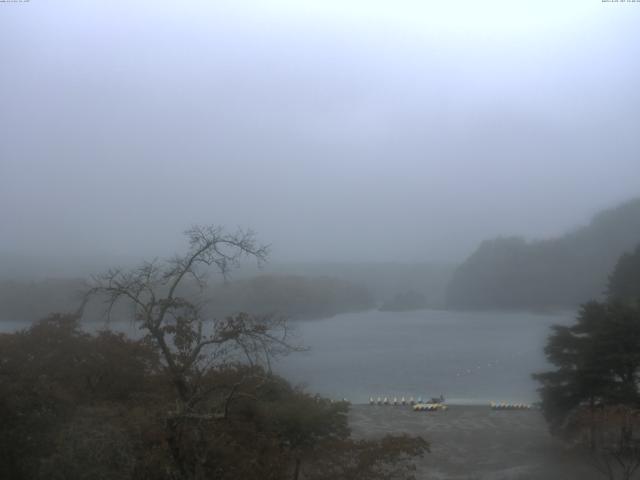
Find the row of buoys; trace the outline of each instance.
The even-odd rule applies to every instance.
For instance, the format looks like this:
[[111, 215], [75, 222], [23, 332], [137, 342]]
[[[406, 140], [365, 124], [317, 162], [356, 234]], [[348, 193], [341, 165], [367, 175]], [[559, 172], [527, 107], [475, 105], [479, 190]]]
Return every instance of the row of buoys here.
[[446, 411], [448, 407], [444, 404], [440, 403], [418, 403], [413, 406], [413, 410], [416, 411]]
[[[379, 397], [369, 397], [369, 405], [399, 406], [413, 406], [415, 411], [445, 409], [447, 408], [443, 401], [443, 397], [438, 398], [434, 398], [430, 401], [423, 401], [422, 397], [415, 398], [413, 397]], [[522, 403], [492, 402], [489, 403], [492, 410], [528, 410], [534, 408], [531, 404]]]
[[510, 403], [500, 402], [498, 403], [494, 402], [490, 402], [490, 406], [492, 410], [527, 410], [532, 408], [531, 404], [519, 403]]
[[392, 399], [389, 397], [376, 397], [378, 398], [370, 397], [369, 400], [369, 405], [389, 405], [393, 406], [406, 405], [413, 405], [417, 404], [422, 403], [422, 398], [420, 397], [416, 400], [412, 397], [407, 398], [403, 396], [402, 398], [395, 397]]

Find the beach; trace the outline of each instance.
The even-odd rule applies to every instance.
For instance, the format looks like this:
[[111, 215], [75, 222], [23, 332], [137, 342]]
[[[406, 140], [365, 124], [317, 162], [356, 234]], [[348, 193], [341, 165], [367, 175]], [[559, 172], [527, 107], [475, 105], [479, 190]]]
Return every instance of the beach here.
[[450, 406], [447, 411], [427, 412], [414, 412], [410, 406], [353, 405], [350, 414], [350, 423], [354, 436], [358, 438], [374, 438], [389, 434], [402, 434], [420, 435], [431, 444], [431, 452], [416, 461], [418, 479], [454, 480], [557, 480], [580, 479], [589, 480], [603, 478], [585, 459], [570, 451], [559, 441], [550, 436], [542, 414], [537, 410], [495, 411], [486, 406]]

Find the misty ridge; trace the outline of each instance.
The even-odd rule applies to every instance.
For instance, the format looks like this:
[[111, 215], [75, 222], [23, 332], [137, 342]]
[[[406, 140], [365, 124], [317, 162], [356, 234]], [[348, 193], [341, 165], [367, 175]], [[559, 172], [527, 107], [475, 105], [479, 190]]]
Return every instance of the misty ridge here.
[[640, 238], [640, 199], [635, 199], [596, 214], [589, 224], [557, 238], [535, 241], [528, 241], [521, 237], [501, 237], [483, 242], [474, 253], [457, 268], [447, 288], [447, 304], [452, 307], [473, 308], [541, 309], [574, 307], [591, 299], [599, 299], [605, 296], [608, 278], [620, 256], [634, 250]]
[[[242, 311], [260, 315], [278, 315], [294, 320], [329, 317], [342, 313], [363, 311], [379, 308], [384, 311], [407, 311], [431, 308], [441, 309], [546, 310], [574, 308], [591, 298], [600, 298], [604, 295], [609, 275], [621, 255], [634, 249], [640, 238], [640, 199], [635, 199], [596, 214], [589, 224], [557, 238], [529, 241], [521, 237], [500, 237], [482, 242], [470, 256], [459, 264], [337, 263], [285, 263], [267, 264], [260, 269], [246, 262], [226, 281], [216, 277], [214, 271], [208, 289], [201, 293], [195, 285], [186, 284], [183, 295], [197, 299], [209, 316], [220, 318]], [[88, 278], [54, 278], [38, 279], [37, 265], [32, 265], [30, 282], [6, 275], [0, 283], [1, 320], [34, 321], [53, 311], [72, 311], [86, 288]], [[84, 318], [90, 322], [104, 321], [104, 312], [97, 303], [90, 307]], [[111, 312], [113, 318], [126, 318], [127, 311]], [[4, 261], [5, 267], [12, 265], [10, 257]], [[15, 270], [20, 268], [20, 263], [13, 260]], [[22, 264], [28, 272], [30, 266]]]

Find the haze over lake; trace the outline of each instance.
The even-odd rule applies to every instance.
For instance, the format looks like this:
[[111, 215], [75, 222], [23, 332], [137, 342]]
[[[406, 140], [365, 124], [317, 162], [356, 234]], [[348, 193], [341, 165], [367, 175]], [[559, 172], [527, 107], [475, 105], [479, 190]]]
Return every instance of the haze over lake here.
[[[327, 319], [291, 322], [297, 341], [309, 349], [281, 359], [274, 364], [274, 370], [296, 384], [304, 385], [307, 390], [336, 399], [346, 398], [355, 403], [366, 403], [370, 396], [425, 397], [444, 395], [449, 403], [480, 404], [491, 401], [534, 402], [538, 400], [537, 385], [530, 377], [531, 373], [549, 369], [542, 350], [552, 324], [569, 324], [575, 316], [573, 312], [549, 313], [420, 310], [411, 312], [388, 312], [372, 311], [337, 315]], [[138, 328], [129, 323], [113, 322], [111, 328], [135, 337], [139, 335]], [[0, 322], [0, 330], [7, 332], [27, 327], [24, 322]], [[103, 323], [85, 323], [85, 329], [92, 331], [105, 327]]]
[[535, 383], [529, 374], [549, 368], [542, 352], [551, 324], [569, 324], [574, 316], [573, 312], [546, 314], [507, 312], [467, 312], [423, 310], [399, 313], [375, 311], [338, 315], [330, 319], [296, 322], [297, 332], [302, 342], [309, 348], [308, 352], [294, 354], [278, 362], [274, 369], [293, 382], [305, 384], [309, 390], [335, 398], [346, 398], [355, 403], [367, 402], [370, 396], [400, 396], [428, 397], [443, 394], [450, 403], [484, 403], [490, 401], [534, 402], [538, 400]]

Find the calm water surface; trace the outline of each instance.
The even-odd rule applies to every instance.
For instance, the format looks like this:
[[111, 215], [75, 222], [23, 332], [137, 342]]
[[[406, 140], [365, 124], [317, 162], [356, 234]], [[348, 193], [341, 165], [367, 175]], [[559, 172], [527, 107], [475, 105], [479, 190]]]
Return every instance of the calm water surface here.
[[551, 325], [572, 323], [574, 312], [554, 314], [426, 311], [397, 313], [377, 311], [340, 315], [324, 320], [297, 322], [297, 334], [301, 342], [309, 348], [308, 352], [294, 354], [278, 362], [274, 369], [293, 382], [305, 385], [311, 391], [335, 398], [346, 398], [355, 403], [367, 403], [369, 396], [428, 397], [443, 394], [450, 403], [482, 403], [490, 401], [534, 402], [538, 400], [535, 383], [529, 374], [549, 368], [542, 351]]
[[[274, 370], [296, 384], [302, 384], [310, 391], [337, 399], [346, 398], [355, 403], [366, 403], [370, 396], [406, 397], [413, 396], [426, 398], [443, 394], [450, 403], [484, 403], [490, 401], [533, 402], [538, 400], [535, 383], [529, 374], [549, 368], [542, 351], [551, 325], [572, 323], [574, 312], [554, 314], [471, 312], [424, 310], [400, 313], [375, 311], [338, 315], [329, 319], [294, 322], [298, 342], [309, 348], [307, 352], [291, 354], [275, 363]], [[111, 324], [116, 329], [133, 336], [140, 335], [136, 328], [128, 324]], [[19, 322], [1, 322], [0, 330], [12, 331], [28, 326]], [[105, 325], [87, 324], [85, 329], [92, 331]]]

